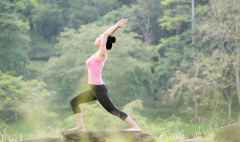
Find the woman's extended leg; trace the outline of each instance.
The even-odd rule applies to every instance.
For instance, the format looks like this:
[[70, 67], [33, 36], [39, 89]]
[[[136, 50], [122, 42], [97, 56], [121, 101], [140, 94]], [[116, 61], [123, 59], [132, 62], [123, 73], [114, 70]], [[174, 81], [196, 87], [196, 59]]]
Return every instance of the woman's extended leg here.
[[141, 131], [140, 127], [137, 124], [132, 117], [124, 112], [120, 111], [118, 108], [113, 105], [111, 98], [109, 98], [107, 94], [107, 90], [105, 86], [97, 86], [96, 90], [97, 94], [96, 95], [97, 99], [104, 108], [109, 112], [114, 115], [118, 117], [127, 123], [129, 127], [130, 128], [124, 130], [128, 131]]
[[127, 129], [123, 129], [126, 131], [141, 131], [141, 129], [133, 118], [128, 114], [127, 118], [124, 120], [128, 125], [130, 127]]

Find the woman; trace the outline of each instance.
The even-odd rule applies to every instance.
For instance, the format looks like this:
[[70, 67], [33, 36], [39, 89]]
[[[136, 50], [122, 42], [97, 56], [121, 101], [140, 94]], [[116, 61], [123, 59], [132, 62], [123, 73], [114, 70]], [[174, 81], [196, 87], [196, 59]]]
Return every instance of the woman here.
[[76, 118], [76, 127], [71, 129], [69, 129], [69, 131], [73, 131], [77, 130], [81, 132], [86, 130], [83, 121], [83, 116], [81, 112], [81, 108], [79, 104], [95, 100], [98, 100], [103, 107], [110, 113], [118, 117], [124, 121], [128, 124], [129, 128], [123, 130], [126, 131], [141, 131], [140, 127], [137, 124], [130, 115], [126, 114], [126, 113], [121, 111], [116, 107], [113, 104], [111, 100], [108, 95], [108, 91], [103, 80], [102, 79], [102, 72], [104, 65], [104, 64], [108, 57], [108, 52], [112, 47], [112, 43], [116, 42], [116, 38], [111, 35], [117, 30], [127, 25], [128, 21], [127, 19], [120, 19], [116, 24], [109, 28], [103, 33], [98, 37], [96, 38], [95, 43], [95, 44], [98, 49], [95, 53], [86, 60], [86, 64], [88, 72], [88, 84], [90, 89], [73, 98], [70, 103]]

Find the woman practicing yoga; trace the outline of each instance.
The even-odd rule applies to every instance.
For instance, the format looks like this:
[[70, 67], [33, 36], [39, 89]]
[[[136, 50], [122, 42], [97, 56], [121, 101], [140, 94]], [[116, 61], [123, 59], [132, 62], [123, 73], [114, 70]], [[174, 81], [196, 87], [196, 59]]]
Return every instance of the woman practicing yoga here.
[[86, 63], [88, 75], [88, 84], [90, 89], [86, 91], [81, 93], [77, 96], [72, 99], [70, 103], [76, 118], [76, 127], [70, 129], [67, 131], [73, 131], [77, 130], [81, 132], [82, 131], [86, 131], [83, 121], [83, 114], [81, 113], [81, 109], [80, 104], [83, 103], [95, 100], [98, 100], [103, 107], [110, 113], [118, 117], [124, 121], [128, 124], [129, 128], [123, 129], [123, 131], [141, 131], [140, 127], [137, 124], [130, 115], [126, 114], [126, 113], [121, 111], [115, 106], [113, 104], [111, 100], [108, 95], [108, 91], [103, 80], [102, 79], [102, 72], [104, 65], [104, 64], [108, 57], [108, 52], [112, 47], [112, 43], [116, 42], [116, 38], [112, 35], [116, 30], [121, 28], [127, 25], [129, 20], [125, 19], [121, 19], [114, 25], [109, 28], [98, 37], [96, 38], [95, 43], [95, 44], [98, 49], [95, 53], [86, 60]]

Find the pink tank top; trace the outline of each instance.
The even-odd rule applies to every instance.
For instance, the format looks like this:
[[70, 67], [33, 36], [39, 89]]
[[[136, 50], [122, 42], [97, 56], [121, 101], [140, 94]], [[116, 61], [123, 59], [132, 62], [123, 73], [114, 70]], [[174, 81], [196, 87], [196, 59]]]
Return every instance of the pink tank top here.
[[87, 68], [88, 74], [88, 84], [104, 84], [104, 82], [102, 78], [102, 72], [104, 65], [106, 59], [103, 60], [99, 59], [98, 59], [94, 56], [89, 57], [86, 61]]

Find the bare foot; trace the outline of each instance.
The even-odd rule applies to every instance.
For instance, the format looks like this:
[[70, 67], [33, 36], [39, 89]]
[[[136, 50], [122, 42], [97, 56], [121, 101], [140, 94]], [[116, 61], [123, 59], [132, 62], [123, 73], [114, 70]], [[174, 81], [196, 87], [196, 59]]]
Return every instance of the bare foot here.
[[87, 131], [85, 128], [73, 127], [75, 128], [71, 128], [63, 131], [62, 134], [67, 135], [65, 134], [79, 133], [83, 133]]
[[131, 132], [139, 132], [143, 131], [139, 128], [133, 128], [135, 127], [131, 128], [127, 128], [122, 130], [122, 131]]

